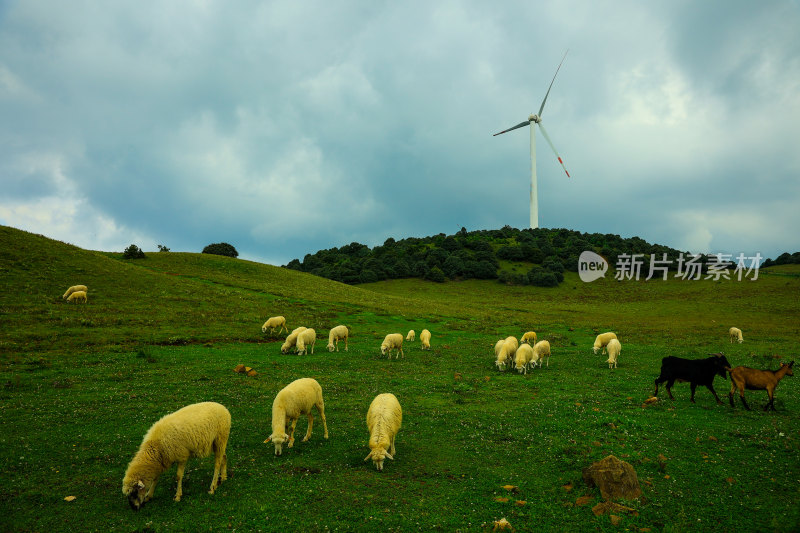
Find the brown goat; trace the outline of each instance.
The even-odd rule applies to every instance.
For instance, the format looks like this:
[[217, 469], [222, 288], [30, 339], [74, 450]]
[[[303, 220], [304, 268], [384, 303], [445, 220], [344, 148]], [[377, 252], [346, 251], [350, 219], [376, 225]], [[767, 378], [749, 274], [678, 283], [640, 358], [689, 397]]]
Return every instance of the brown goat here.
[[792, 368], [794, 361], [787, 363], [782, 363], [780, 368], [775, 371], [754, 369], [747, 367], [739, 366], [729, 370], [732, 383], [729, 395], [730, 406], [734, 407], [734, 392], [738, 388], [740, 397], [743, 404], [746, 409], [750, 410], [744, 395], [744, 390], [766, 390], [769, 397], [769, 402], [765, 405], [764, 410], [770, 409], [775, 410], [774, 405], [774, 391], [781, 379], [786, 375], [793, 376]]

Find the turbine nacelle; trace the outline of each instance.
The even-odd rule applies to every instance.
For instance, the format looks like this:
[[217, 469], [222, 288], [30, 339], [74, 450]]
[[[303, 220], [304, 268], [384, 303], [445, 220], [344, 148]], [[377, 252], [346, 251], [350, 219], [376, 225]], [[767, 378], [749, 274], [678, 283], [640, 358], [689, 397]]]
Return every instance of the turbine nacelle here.
[[539, 115], [535, 114], [531, 114], [528, 118], [529, 122], [536, 123], [538, 123], [537, 124], [541, 122], [541, 118]]

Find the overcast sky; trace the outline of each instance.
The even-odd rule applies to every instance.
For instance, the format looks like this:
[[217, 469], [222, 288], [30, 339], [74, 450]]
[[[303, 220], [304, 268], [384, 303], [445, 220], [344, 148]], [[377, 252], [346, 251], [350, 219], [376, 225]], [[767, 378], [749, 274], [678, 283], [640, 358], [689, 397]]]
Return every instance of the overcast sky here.
[[279, 265], [316, 251], [356, 241], [373, 246], [386, 240], [509, 226], [528, 228], [530, 173], [528, 128], [491, 137], [537, 111], [562, 55], [570, 49], [547, 100], [543, 120], [572, 177], [567, 179], [540, 133], [537, 139], [540, 226], [631, 236], [693, 252], [761, 253], [765, 258], [800, 250], [800, 8], [798, 1], [733, 1], [385, 2], [71, 1], [0, 1], [0, 223], [97, 250], [120, 251], [133, 242], [149, 252], [162, 244], [176, 251], [200, 252], [207, 243], [232, 243], [243, 258]]

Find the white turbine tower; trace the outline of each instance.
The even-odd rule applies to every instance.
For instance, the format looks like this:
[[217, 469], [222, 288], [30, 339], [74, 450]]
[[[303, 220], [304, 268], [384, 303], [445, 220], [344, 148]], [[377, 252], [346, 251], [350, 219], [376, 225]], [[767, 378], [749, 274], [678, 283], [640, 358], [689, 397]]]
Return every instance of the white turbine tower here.
[[535, 229], [539, 227], [538, 220], [538, 199], [536, 165], [536, 154], [535, 131], [534, 124], [538, 125], [545, 139], [550, 146], [568, 177], [570, 177], [566, 169], [562, 160], [554, 146], [541, 121], [541, 116], [548, 96], [556, 76], [567, 54], [565, 53], [558, 67], [540, 107], [538, 114], [531, 114], [527, 120], [508, 129], [502, 131], [493, 135], [495, 136], [526, 126], [530, 125], [530, 147], [531, 169], [530, 210], [530, 227]]

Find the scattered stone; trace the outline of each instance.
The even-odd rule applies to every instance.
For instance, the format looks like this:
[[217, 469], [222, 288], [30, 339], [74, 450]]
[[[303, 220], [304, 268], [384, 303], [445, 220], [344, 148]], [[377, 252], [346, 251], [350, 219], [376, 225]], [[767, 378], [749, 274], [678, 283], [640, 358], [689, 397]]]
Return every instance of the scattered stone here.
[[610, 455], [601, 461], [594, 463], [583, 470], [583, 479], [589, 487], [599, 486], [602, 498], [607, 501], [618, 499], [634, 500], [639, 498], [642, 494], [635, 469], [629, 463], [620, 460], [612, 455]]
[[257, 371], [256, 371], [253, 369], [251, 369], [251, 370], [247, 372], [247, 376], [252, 377], [254, 377], [258, 375]]
[[245, 365], [241, 364], [239, 364], [234, 368], [234, 372], [239, 373], [244, 373]]
[[515, 493], [519, 493], [519, 488], [518, 486], [508, 485], [504, 485], [502, 488], [510, 492]]
[[500, 520], [496, 520], [493, 522], [494, 526], [492, 531], [503, 530], [508, 529], [512, 531], [515, 529], [511, 525], [506, 518], [501, 518]]

